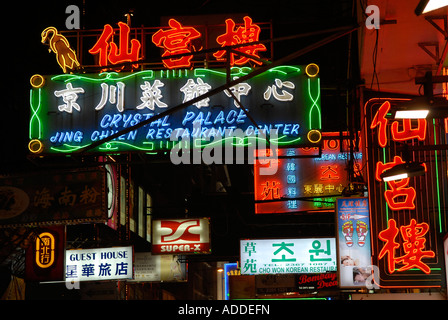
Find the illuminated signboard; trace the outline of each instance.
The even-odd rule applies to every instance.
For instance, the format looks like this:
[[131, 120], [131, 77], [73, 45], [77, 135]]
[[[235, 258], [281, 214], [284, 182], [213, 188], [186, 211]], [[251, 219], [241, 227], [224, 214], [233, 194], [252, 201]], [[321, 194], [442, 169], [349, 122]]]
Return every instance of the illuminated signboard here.
[[240, 258], [241, 274], [277, 274], [300, 273], [308, 274], [311, 273], [324, 273], [330, 271], [336, 271], [337, 266], [336, 259], [336, 242], [335, 238], [317, 238], [313, 239], [277, 239], [273, 240], [261, 239], [240, 240]]
[[106, 175], [104, 168], [91, 168], [89, 169], [80, 169], [73, 171], [53, 171], [6, 177], [0, 179], [0, 197], [1, 201], [0, 216], [0, 227], [29, 226], [91, 222], [105, 222], [107, 218]]
[[[264, 153], [260, 150], [258, 154], [261, 160], [254, 163], [254, 178], [255, 212], [260, 214], [265, 213], [289, 213], [303, 211], [323, 211], [334, 210], [336, 197], [340, 196], [343, 190], [349, 183], [347, 164], [349, 157], [349, 144], [348, 133], [345, 133], [340, 141], [339, 133], [327, 133], [322, 133], [323, 140], [321, 156], [317, 148], [286, 148], [278, 150], [279, 159], [269, 161], [276, 161], [278, 168], [275, 174], [269, 175], [263, 175], [259, 169], [274, 165], [266, 161], [262, 161]], [[358, 144], [358, 152], [354, 152], [354, 173], [358, 176], [362, 160], [361, 148]]]
[[[30, 94], [31, 115], [29, 125], [30, 151], [35, 154], [68, 154], [85, 147], [184, 103], [223, 85], [226, 80], [226, 71], [222, 69], [196, 69], [192, 70], [148, 70], [131, 73], [69, 74], [50, 76], [35, 75], [31, 79], [32, 88]], [[275, 142], [280, 146], [296, 146], [313, 144], [308, 132], [321, 128], [320, 81], [316, 74], [308, 75], [303, 66], [279, 66], [229, 88], [260, 127], [258, 129], [229, 92], [225, 90], [163, 117], [156, 121], [122, 135], [97, 147], [91, 151], [115, 153], [127, 151], [148, 152], [171, 149], [176, 142], [192, 139], [195, 147], [204, 147], [217, 139], [224, 139], [240, 128], [245, 138], [238, 143], [245, 147], [277, 130], [278, 136]], [[244, 67], [233, 67], [231, 74], [233, 80], [250, 73], [251, 69]]]
[[25, 261], [25, 277], [27, 281], [62, 281], [64, 278], [64, 259], [65, 237], [65, 226], [53, 226], [51, 227], [39, 228], [39, 230], [36, 234], [36, 236], [26, 250]]
[[[396, 120], [390, 117], [390, 112], [394, 106], [408, 100], [404, 99], [371, 99], [365, 105], [366, 124], [365, 128], [366, 152], [368, 159], [369, 204], [372, 217], [372, 244], [373, 264], [379, 267], [379, 286], [384, 288], [399, 287], [417, 287], [440, 286], [443, 276], [441, 233], [446, 230], [446, 216], [443, 210], [447, 205], [446, 174], [446, 151], [431, 150], [426, 147], [445, 143], [443, 120], [423, 119], [416, 120], [404, 119]], [[425, 175], [384, 182], [379, 178], [381, 173], [395, 165], [407, 160], [424, 163], [426, 170]], [[406, 159], [406, 148], [408, 148], [410, 158]]]
[[135, 252], [134, 271], [134, 281], [174, 282], [187, 280], [187, 268], [184, 256], [172, 255], [153, 255], [148, 252]]
[[369, 202], [369, 198], [337, 198], [337, 235], [339, 271], [339, 285], [344, 288], [359, 287], [365, 287], [367, 280], [371, 274], [371, 232], [370, 223]]
[[210, 244], [210, 222], [208, 218], [191, 218], [189, 219], [173, 219], [153, 220], [152, 235], [152, 254], [207, 254], [211, 253]]
[[89, 281], [108, 280], [133, 279], [133, 246], [128, 246], [126, 247], [96, 248], [94, 249], [82, 249], [66, 250], [65, 263], [66, 267], [65, 272], [65, 277], [66, 281]]

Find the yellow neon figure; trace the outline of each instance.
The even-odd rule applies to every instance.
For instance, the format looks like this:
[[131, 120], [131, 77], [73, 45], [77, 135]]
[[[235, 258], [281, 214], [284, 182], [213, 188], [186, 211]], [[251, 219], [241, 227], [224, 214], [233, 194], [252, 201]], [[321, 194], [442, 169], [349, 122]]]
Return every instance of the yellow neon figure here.
[[57, 62], [63, 70], [64, 73], [67, 73], [67, 69], [73, 70], [80, 65], [78, 61], [74, 50], [70, 48], [70, 44], [66, 38], [58, 32], [56, 28], [52, 27], [48, 27], [41, 33], [41, 41], [43, 44], [47, 44], [47, 40], [50, 47], [49, 51], [53, 51], [56, 55]]

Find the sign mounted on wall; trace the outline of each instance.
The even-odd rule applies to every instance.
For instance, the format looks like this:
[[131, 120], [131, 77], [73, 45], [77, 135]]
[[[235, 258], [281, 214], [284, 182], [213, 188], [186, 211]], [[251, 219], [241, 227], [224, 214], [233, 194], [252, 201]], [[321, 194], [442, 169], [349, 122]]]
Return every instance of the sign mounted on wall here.
[[[83, 148], [186, 102], [223, 85], [226, 80], [226, 71], [222, 69], [195, 69], [191, 70], [159, 71], [148, 70], [132, 73], [71, 74], [51, 76], [34, 75], [31, 79], [30, 103], [31, 107], [29, 150], [34, 154], [68, 154]], [[219, 139], [223, 140], [239, 128], [245, 136], [236, 143], [241, 146], [248, 146], [265, 137], [274, 129], [278, 134], [277, 142], [279, 146], [302, 146], [315, 144], [309, 133], [321, 129], [320, 82], [317, 74], [307, 75], [305, 66], [279, 66], [230, 88], [257, 124], [258, 129], [227, 90], [199, 101], [187, 107], [94, 148], [91, 152], [155, 152], [161, 150], [169, 150], [180, 141], [190, 139], [194, 148], [203, 148]], [[248, 74], [251, 69], [234, 67], [230, 75], [234, 79]]]
[[335, 238], [317, 238], [313, 239], [277, 239], [273, 240], [261, 239], [240, 240], [240, 256], [241, 274], [261, 274], [314, 273], [324, 273], [330, 271], [336, 271], [337, 266], [336, 259], [336, 247]]
[[371, 235], [370, 222], [369, 203], [368, 198], [337, 198], [337, 234], [338, 256], [339, 285], [342, 288], [365, 287], [367, 278], [371, 275], [369, 267], [371, 266], [371, 243], [370, 239]]
[[209, 218], [191, 218], [189, 219], [173, 219], [153, 220], [152, 231], [152, 254], [211, 254], [210, 239], [210, 222]]

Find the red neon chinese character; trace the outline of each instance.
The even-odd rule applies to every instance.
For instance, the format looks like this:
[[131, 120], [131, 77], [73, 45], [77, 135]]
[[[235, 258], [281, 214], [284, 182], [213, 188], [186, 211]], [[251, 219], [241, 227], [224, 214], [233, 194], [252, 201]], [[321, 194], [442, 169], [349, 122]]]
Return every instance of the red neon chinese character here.
[[[259, 36], [261, 30], [259, 26], [253, 23], [250, 17], [246, 16], [244, 19], [244, 27], [239, 27], [235, 30], [235, 22], [231, 19], [226, 19], [226, 33], [218, 36], [216, 40], [222, 47], [255, 42], [259, 41]], [[255, 44], [234, 49], [236, 50], [253, 56], [259, 59], [258, 51], [267, 51], [266, 47], [262, 44]], [[245, 56], [240, 56], [234, 53], [230, 53], [230, 66], [239, 65], [243, 65], [252, 60], [255, 63], [260, 65], [263, 63]], [[218, 60], [225, 60], [226, 51], [224, 49], [213, 54]], [[239, 58], [235, 60], [235, 56], [239, 56]]]
[[[391, 131], [392, 137], [394, 141], [404, 141], [416, 138], [421, 141], [425, 140], [426, 136], [426, 127], [427, 123], [425, 119], [417, 119], [417, 128], [412, 128], [412, 119], [402, 119], [402, 129], [400, 130], [398, 121], [394, 121], [391, 126]], [[372, 129], [378, 126], [378, 142], [381, 147], [385, 147], [387, 143], [387, 125], [388, 121], [386, 116], [389, 111], [391, 106], [389, 101], [385, 101], [380, 107], [376, 113], [370, 127]]]
[[[412, 219], [409, 225], [402, 226], [398, 230], [396, 220], [390, 219], [388, 222], [388, 228], [380, 232], [378, 236], [382, 241], [386, 242], [379, 254], [379, 259], [382, 259], [387, 253], [388, 257], [388, 269], [389, 273], [393, 273], [395, 270], [395, 266], [398, 262], [404, 264], [401, 268], [397, 270], [399, 272], [408, 270], [413, 268], [417, 268], [428, 274], [431, 272], [429, 266], [421, 261], [423, 258], [427, 257], [431, 258], [435, 256], [434, 252], [430, 250], [424, 252], [426, 240], [424, 237], [429, 229], [429, 225], [426, 223], [416, 223], [415, 219]], [[395, 250], [400, 248], [400, 244], [395, 241], [398, 234], [399, 230], [403, 241], [402, 247], [405, 254], [402, 256], [395, 256]]]
[[[120, 63], [129, 62], [133, 62], [138, 60], [141, 44], [137, 39], [133, 39], [130, 41], [131, 47], [129, 50], [129, 38], [130, 28], [126, 23], [118, 22], [119, 28], [119, 48], [114, 42], [110, 40], [114, 32], [112, 26], [108, 24], [104, 26], [102, 34], [94, 46], [88, 52], [92, 54], [99, 54], [99, 66], [107, 66], [109, 62], [114, 65]], [[137, 67], [137, 64], [132, 66]]]
[[262, 200], [265, 200], [269, 198], [272, 200], [276, 199], [280, 199], [279, 188], [280, 183], [279, 183], [275, 181], [267, 181], [266, 184], [261, 184], [264, 186], [262, 192], [262, 196], [263, 196]]
[[[179, 54], [191, 53], [191, 48], [190, 50], [192, 40], [201, 37], [201, 33], [192, 27], [183, 27], [179, 22], [174, 19], [170, 19], [168, 23], [171, 29], [165, 31], [161, 29], [154, 34], [151, 41], [157, 46], [165, 49], [162, 57]], [[184, 67], [190, 67], [193, 55], [187, 55], [189, 56], [184, 56], [174, 59], [164, 59], [163, 64], [170, 69]]]
[[390, 102], [386, 101], [380, 107], [376, 113], [373, 120], [372, 121], [370, 128], [373, 129], [378, 126], [378, 142], [381, 147], [385, 147], [387, 143], [387, 136], [386, 132], [387, 126], [387, 122], [386, 115], [390, 109]]
[[[407, 209], [411, 210], [415, 209], [414, 201], [416, 197], [416, 190], [412, 187], [408, 187], [410, 178], [406, 178], [401, 180], [389, 181], [387, 182], [390, 189], [385, 191], [384, 194], [386, 201], [388, 205], [391, 210], [403, 210]], [[375, 175], [377, 180], [381, 181], [380, 174], [386, 170], [387, 170], [396, 165], [406, 163], [399, 156], [395, 156], [393, 162], [382, 163], [381, 161], [377, 162]]]

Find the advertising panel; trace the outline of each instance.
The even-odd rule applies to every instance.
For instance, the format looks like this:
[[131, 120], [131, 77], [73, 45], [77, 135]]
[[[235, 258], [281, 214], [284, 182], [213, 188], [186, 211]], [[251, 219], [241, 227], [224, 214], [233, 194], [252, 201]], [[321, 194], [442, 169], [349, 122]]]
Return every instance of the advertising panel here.
[[96, 248], [92, 249], [82, 249], [66, 250], [65, 261], [66, 268], [65, 273], [65, 277], [66, 281], [89, 281], [108, 280], [133, 279], [133, 246], [128, 246], [126, 247]]
[[107, 218], [106, 181], [106, 174], [104, 168], [90, 168], [72, 171], [42, 172], [20, 176], [13, 176], [0, 178], [0, 227], [33, 226], [89, 222], [105, 222]]
[[266, 274], [311, 273], [323, 273], [331, 271], [336, 271], [337, 266], [336, 259], [336, 242], [335, 238], [312, 238], [308, 239], [260, 239], [240, 240], [240, 256], [241, 274]]
[[208, 254], [211, 252], [210, 241], [210, 222], [209, 218], [191, 218], [189, 219], [173, 219], [153, 220], [153, 224], [152, 233], [153, 237], [152, 252], [154, 254]]
[[[30, 98], [31, 112], [30, 125], [30, 151], [34, 154], [67, 154], [89, 146], [122, 130], [130, 128], [155, 116], [223, 86], [226, 82], [227, 74], [225, 69], [208, 69], [199, 68], [191, 70], [147, 70], [131, 73], [104, 72], [100, 74], [69, 74], [42, 76], [38, 86], [31, 89]], [[278, 145], [309, 145], [308, 132], [321, 129], [320, 82], [318, 74], [307, 75], [304, 66], [280, 66], [233, 86], [229, 90], [219, 91], [213, 95], [169, 114], [151, 123], [133, 130], [97, 147], [93, 148], [95, 152], [119, 152], [123, 151], [150, 152], [169, 150], [179, 141], [190, 141], [195, 148], [202, 148], [213, 142], [230, 137], [235, 129], [241, 129], [245, 136], [244, 143], [236, 142], [241, 146], [247, 146], [269, 135], [271, 130], [278, 130]], [[249, 74], [252, 69], [247, 67], [233, 67], [229, 78], [234, 80]], [[238, 99], [259, 127], [258, 129], [233, 97]], [[274, 112], [278, 107], [282, 112]]]
[[365, 286], [366, 280], [371, 274], [370, 265], [371, 267], [371, 243], [370, 239], [371, 235], [370, 225], [369, 198], [337, 198], [337, 230], [339, 285], [347, 288]]

